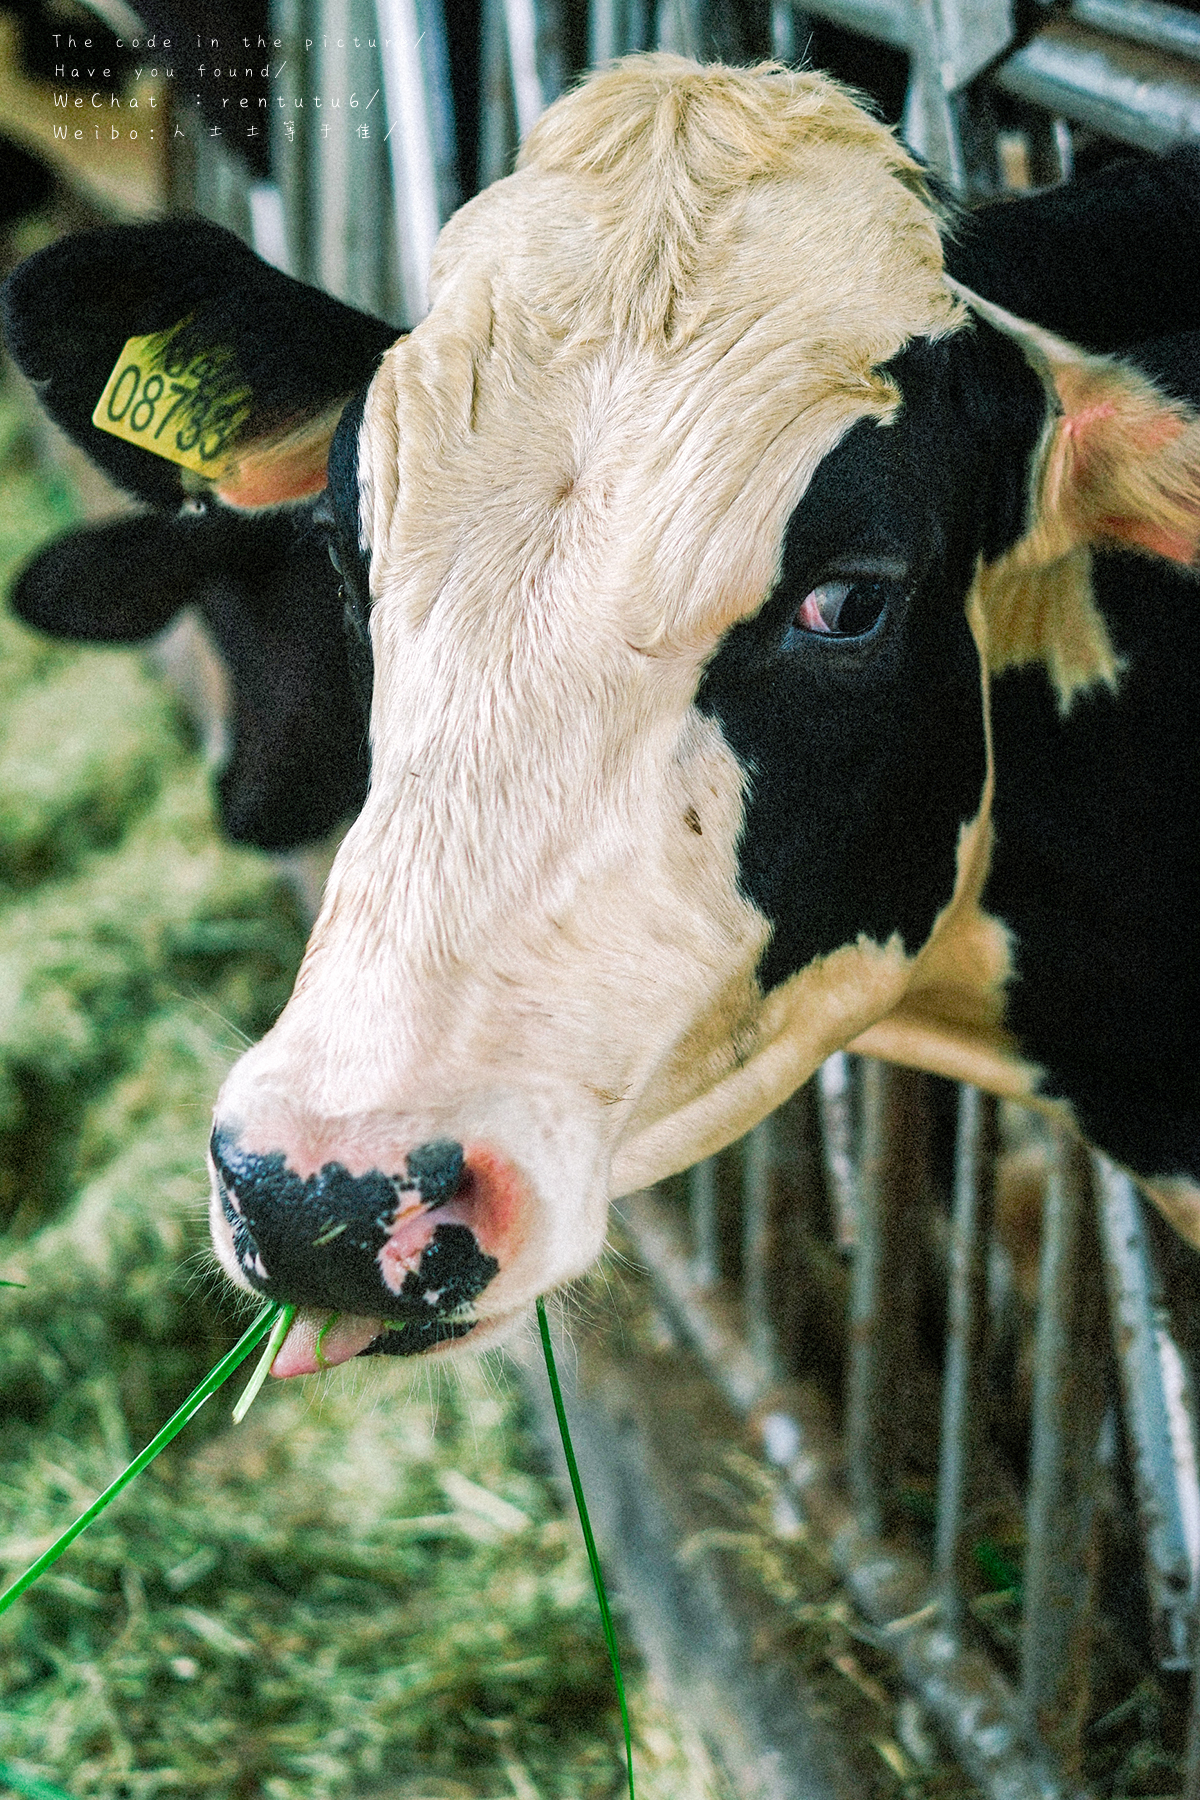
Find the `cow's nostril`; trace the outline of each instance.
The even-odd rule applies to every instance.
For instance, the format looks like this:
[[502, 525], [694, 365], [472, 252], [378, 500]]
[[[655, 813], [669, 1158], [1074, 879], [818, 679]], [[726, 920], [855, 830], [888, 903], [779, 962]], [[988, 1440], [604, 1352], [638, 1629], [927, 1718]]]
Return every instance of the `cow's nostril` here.
[[409, 1153], [406, 1160], [407, 1177], [415, 1183], [422, 1200], [428, 1205], [438, 1205], [452, 1198], [458, 1189], [463, 1174], [464, 1158], [462, 1146], [457, 1141], [437, 1140], [418, 1147]]
[[210, 1143], [217, 1191], [239, 1269], [253, 1288], [289, 1302], [404, 1323], [403, 1353], [470, 1330], [470, 1304], [499, 1271], [498, 1259], [481, 1248], [479, 1196], [459, 1142], [433, 1139], [403, 1156], [403, 1173], [373, 1169], [357, 1175], [333, 1159], [306, 1176], [298, 1174], [283, 1153], [248, 1151], [230, 1133], [217, 1129]]

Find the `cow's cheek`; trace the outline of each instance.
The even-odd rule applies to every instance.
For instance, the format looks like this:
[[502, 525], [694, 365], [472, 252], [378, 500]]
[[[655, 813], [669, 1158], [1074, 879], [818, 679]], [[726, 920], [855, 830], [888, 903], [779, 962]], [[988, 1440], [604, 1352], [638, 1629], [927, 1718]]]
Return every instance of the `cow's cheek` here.
[[800, 1086], [833, 1051], [840, 1048], [898, 1003], [908, 987], [913, 966], [896, 935], [883, 946], [863, 937], [815, 961], [763, 996], [760, 991], [754, 1018], [729, 1045], [723, 1067], [714, 1068], [712, 1081], [694, 1081], [681, 1066], [676, 1081], [657, 1085], [614, 1158], [612, 1176], [613, 1197], [665, 1178], [718, 1151], [753, 1127]]

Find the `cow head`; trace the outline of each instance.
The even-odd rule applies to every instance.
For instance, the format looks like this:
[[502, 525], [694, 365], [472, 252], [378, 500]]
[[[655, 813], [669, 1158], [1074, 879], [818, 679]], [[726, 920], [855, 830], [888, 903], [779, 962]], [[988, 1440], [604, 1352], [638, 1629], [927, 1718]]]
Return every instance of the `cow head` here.
[[[212, 1143], [214, 1243], [235, 1282], [303, 1307], [275, 1370], [293, 1374], [364, 1351], [402, 1354], [493, 1342], [538, 1293], [583, 1271], [602, 1246], [608, 1200], [707, 1155], [761, 1119], [835, 1048], [857, 1040], [953, 1073], [977, 1074], [996, 1053], [1008, 940], [978, 905], [989, 856], [988, 669], [1040, 656], [1064, 696], [1116, 669], [1087, 581], [1088, 545], [1109, 539], [1189, 561], [1200, 529], [1197, 429], [1138, 377], [965, 301], [944, 276], [938, 220], [909, 156], [834, 85], [812, 74], [710, 70], [654, 56], [614, 67], [550, 110], [528, 140], [518, 172], [466, 205], [441, 234], [427, 319], [389, 350], [336, 425], [325, 508], [371, 702], [371, 790], [338, 855], [293, 996], [271, 1033], [235, 1065], [219, 1097]], [[311, 478], [293, 437], [253, 436], [220, 490], [228, 504], [283, 504]]]

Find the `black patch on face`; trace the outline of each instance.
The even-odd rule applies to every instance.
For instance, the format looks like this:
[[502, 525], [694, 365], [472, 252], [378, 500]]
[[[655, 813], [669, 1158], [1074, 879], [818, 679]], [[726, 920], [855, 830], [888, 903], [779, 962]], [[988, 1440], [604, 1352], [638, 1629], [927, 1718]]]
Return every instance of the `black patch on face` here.
[[347, 403], [329, 450], [327, 504], [318, 509], [318, 518], [328, 532], [331, 557], [341, 579], [347, 652], [351, 678], [364, 719], [369, 718], [373, 681], [373, 655], [370, 634], [369, 551], [362, 544], [358, 464], [359, 440], [369, 382]]
[[[898, 931], [907, 953], [918, 949], [954, 888], [959, 827], [978, 812], [986, 767], [978, 657], [963, 607], [979, 556], [992, 561], [1024, 533], [1031, 457], [1046, 416], [1044, 390], [1014, 345], [983, 323], [939, 341], [917, 340], [884, 368], [903, 396], [903, 408], [891, 426], [860, 420], [822, 463], [787, 526], [779, 582], [758, 614], [730, 630], [702, 678], [696, 705], [716, 721], [750, 779], [738, 868], [743, 890], [774, 927], [759, 975], [766, 990], [863, 933], [881, 944]], [[835, 583], [852, 589], [838, 625], [853, 635], [819, 635], [794, 625], [808, 594], [828, 597]]]
[[[1134, 1172], [1149, 1178], [1182, 1174], [1200, 1182], [1200, 966], [1194, 949], [1200, 903], [1200, 840], [1195, 829], [1198, 760], [1194, 722], [1200, 707], [1200, 599], [1194, 574], [1128, 552], [1096, 555], [1092, 589], [1124, 669], [1116, 693], [1098, 686], [1077, 696], [1065, 718], [1042, 667], [1007, 670], [994, 684], [992, 709], [997, 777], [994, 863], [982, 901], [1013, 929], [1016, 975], [1008, 991], [1007, 1021], [1025, 1055], [1044, 1070], [1042, 1091], [1069, 1099], [1088, 1138]], [[1200, 332], [1140, 347], [1131, 359], [1180, 399], [1200, 405]]]
[[282, 1154], [258, 1155], [240, 1150], [216, 1132], [210, 1147], [219, 1179], [223, 1211], [231, 1229], [235, 1254], [245, 1277], [258, 1292], [291, 1303], [403, 1322], [404, 1330], [386, 1332], [385, 1353], [407, 1354], [445, 1336], [461, 1336], [473, 1323], [451, 1316], [472, 1301], [500, 1270], [497, 1260], [481, 1251], [470, 1228], [455, 1222], [438, 1225], [416, 1269], [406, 1275], [398, 1295], [384, 1284], [378, 1262], [403, 1193], [416, 1191], [429, 1208], [443, 1203], [455, 1193], [463, 1170], [461, 1147], [442, 1143], [423, 1146], [408, 1158], [405, 1177], [390, 1177], [376, 1170], [355, 1178], [338, 1162], [330, 1162], [306, 1179], [290, 1171]]

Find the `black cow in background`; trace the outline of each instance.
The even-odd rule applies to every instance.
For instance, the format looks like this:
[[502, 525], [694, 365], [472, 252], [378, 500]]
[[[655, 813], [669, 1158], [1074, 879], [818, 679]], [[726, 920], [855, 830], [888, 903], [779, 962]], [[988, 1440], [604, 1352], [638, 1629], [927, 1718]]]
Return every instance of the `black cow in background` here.
[[[224, 659], [231, 683], [230, 752], [218, 779], [222, 825], [230, 838], [275, 852], [318, 842], [356, 811], [366, 790], [367, 756], [363, 706], [352, 688], [344, 635], [340, 586], [309, 506], [248, 515], [189, 493], [182, 469], [92, 427], [94, 370], [113, 367], [127, 338], [164, 329], [178, 320], [158, 317], [138, 290], [139, 273], [153, 268], [160, 227], [124, 227], [61, 240], [20, 267], [4, 289], [8, 347], [50, 414], [108, 476], [149, 509], [138, 515], [76, 529], [38, 553], [16, 583], [11, 605], [23, 621], [52, 635], [79, 641], [127, 643], [153, 638], [185, 607], [194, 606]], [[355, 383], [348, 371], [379, 355], [396, 337], [395, 329], [328, 298], [310, 335], [279, 319], [277, 359], [258, 377], [257, 390], [285, 423], [294, 386], [314, 381], [331, 403], [344, 398]], [[241, 264], [253, 282], [266, 269], [233, 234], [196, 219], [188, 241], [196, 272]], [[280, 278], [276, 272], [263, 287], [256, 325], [269, 331]], [[243, 324], [231, 315], [222, 330], [235, 355]]]

